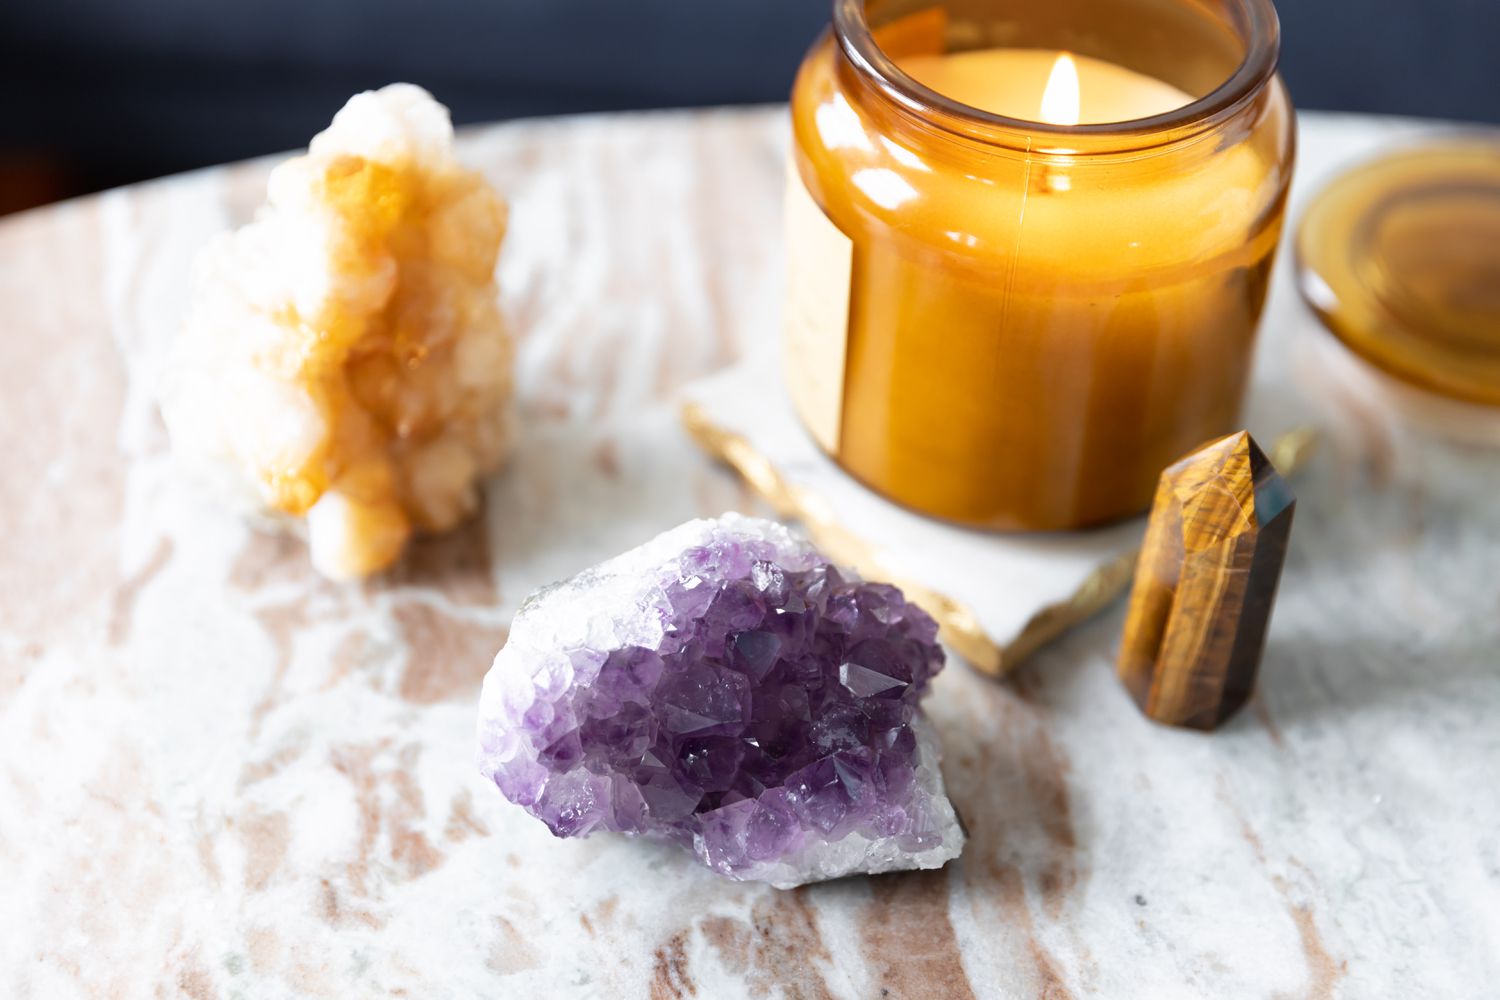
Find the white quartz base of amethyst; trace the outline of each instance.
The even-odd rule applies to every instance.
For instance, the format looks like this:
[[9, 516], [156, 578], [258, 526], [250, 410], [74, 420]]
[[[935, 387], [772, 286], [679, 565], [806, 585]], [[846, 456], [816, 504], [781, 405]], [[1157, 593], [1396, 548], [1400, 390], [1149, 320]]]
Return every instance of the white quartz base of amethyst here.
[[959, 854], [965, 838], [943, 787], [938, 740], [918, 703], [944, 662], [933, 620], [892, 586], [864, 582], [829, 563], [812, 545], [776, 523], [729, 514], [719, 519], [689, 522], [632, 551], [535, 594], [524, 603], [484, 684], [478, 729], [480, 770], [503, 794], [565, 838], [606, 830], [676, 842], [720, 875], [785, 887], [853, 874], [939, 867]]

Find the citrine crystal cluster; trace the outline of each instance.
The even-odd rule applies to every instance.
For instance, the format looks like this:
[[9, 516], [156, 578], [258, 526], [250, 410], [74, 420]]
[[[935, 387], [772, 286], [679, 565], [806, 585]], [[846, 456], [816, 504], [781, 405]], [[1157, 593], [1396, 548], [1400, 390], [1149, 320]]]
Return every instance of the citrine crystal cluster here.
[[854, 873], [937, 867], [959, 854], [964, 839], [938, 770], [939, 747], [918, 703], [944, 662], [933, 620], [892, 586], [868, 583], [832, 565], [807, 543], [775, 523], [729, 515], [718, 520], [690, 522], [628, 553], [536, 594], [525, 603], [484, 685], [479, 726], [480, 769], [506, 795], [564, 838], [605, 830], [670, 840], [722, 875], [785, 887]]
[[482, 177], [455, 161], [449, 112], [422, 89], [402, 83], [353, 97], [305, 154], [279, 165], [270, 178], [267, 204], [252, 223], [205, 246], [197, 262], [189, 313], [163, 384], [162, 407], [177, 453], [251, 509], [289, 521], [304, 517], [315, 566], [329, 576], [347, 579], [379, 571], [397, 559], [412, 532], [443, 532], [471, 513], [477, 502], [476, 480], [499, 465], [508, 446], [512, 345], [498, 308], [494, 270], [506, 226], [506, 206]]

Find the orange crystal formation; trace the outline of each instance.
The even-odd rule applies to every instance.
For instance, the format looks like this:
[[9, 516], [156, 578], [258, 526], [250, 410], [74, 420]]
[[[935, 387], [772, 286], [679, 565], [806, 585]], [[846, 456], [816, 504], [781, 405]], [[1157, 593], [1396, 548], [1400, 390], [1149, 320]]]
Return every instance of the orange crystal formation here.
[[353, 578], [376, 572], [396, 561], [411, 533], [446, 531], [473, 512], [478, 502], [478, 479], [498, 467], [509, 444], [512, 344], [498, 307], [495, 268], [507, 221], [506, 205], [481, 176], [454, 161], [449, 112], [418, 86], [399, 84], [354, 96], [304, 154], [278, 166], [270, 178], [267, 204], [252, 223], [208, 244], [197, 261], [190, 309], [163, 386], [163, 411], [178, 454], [228, 487], [244, 507], [288, 520], [304, 517], [315, 567], [332, 578]]
[[1240, 432], [1212, 443], [1172, 465], [1162, 474], [1139, 562], [1118, 663], [1119, 675], [1147, 717], [1164, 724], [1214, 730], [1242, 707], [1253, 691], [1289, 539], [1296, 502], [1289, 488], [1248, 433]]

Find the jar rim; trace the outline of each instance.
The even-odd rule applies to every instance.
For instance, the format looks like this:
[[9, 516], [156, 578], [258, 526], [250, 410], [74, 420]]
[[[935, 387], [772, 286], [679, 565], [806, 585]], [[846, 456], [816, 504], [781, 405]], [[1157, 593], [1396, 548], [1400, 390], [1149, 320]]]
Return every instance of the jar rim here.
[[1275, 76], [1279, 61], [1280, 37], [1279, 19], [1271, 0], [1225, 0], [1244, 17], [1245, 56], [1235, 71], [1212, 91], [1176, 109], [1148, 117], [1118, 122], [1060, 125], [1006, 116], [959, 102], [929, 88], [905, 72], [878, 46], [866, 15], [866, 0], [834, 0], [833, 32], [844, 55], [855, 68], [872, 79], [885, 96], [907, 111], [970, 139], [1031, 148], [1037, 136], [1055, 140], [1144, 140], [1131, 146], [1152, 146], [1201, 132], [1233, 116]]

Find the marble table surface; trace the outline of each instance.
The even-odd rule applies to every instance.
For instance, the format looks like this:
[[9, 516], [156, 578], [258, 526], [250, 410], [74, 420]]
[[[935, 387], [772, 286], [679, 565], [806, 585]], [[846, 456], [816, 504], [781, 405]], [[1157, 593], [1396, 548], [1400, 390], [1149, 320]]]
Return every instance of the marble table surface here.
[[[928, 702], [947, 742], [946, 775], [973, 835], [965, 856], [944, 871], [845, 881], [788, 892], [721, 881], [668, 850], [612, 837], [560, 842], [476, 777], [471, 756], [478, 683], [526, 592], [689, 517], [757, 505], [732, 476], [701, 458], [677, 424], [676, 388], [765, 345], [778, 331], [784, 111], [768, 109], [541, 120], [467, 132], [460, 146], [515, 202], [501, 286], [518, 329], [524, 438], [512, 467], [489, 485], [484, 516], [450, 538], [422, 544], [398, 573], [359, 587], [315, 578], [298, 542], [256, 534], [178, 480], [153, 400], [153, 383], [179, 319], [191, 253], [210, 233], [246, 219], [261, 198], [267, 162], [210, 169], [0, 221], [0, 943], [0, 997], [136, 997], [1067, 998], [1494, 996], [1500, 976], [1500, 486], [1495, 452], [1405, 438], [1371, 400], [1313, 382], [1286, 406], [1323, 406], [1327, 445], [1297, 483], [1302, 502], [1257, 699], [1216, 736], [1170, 731], [1144, 722], [1111, 673], [1119, 609], [1050, 647], [1004, 685], [952, 662]], [[1419, 123], [1305, 114], [1295, 208], [1340, 165], [1424, 130]], [[1316, 328], [1296, 298], [1284, 254], [1261, 347], [1261, 365], [1289, 363]]]

